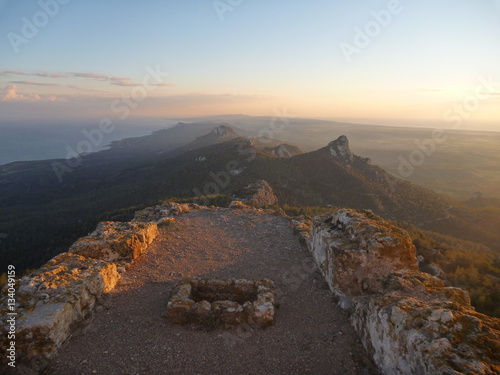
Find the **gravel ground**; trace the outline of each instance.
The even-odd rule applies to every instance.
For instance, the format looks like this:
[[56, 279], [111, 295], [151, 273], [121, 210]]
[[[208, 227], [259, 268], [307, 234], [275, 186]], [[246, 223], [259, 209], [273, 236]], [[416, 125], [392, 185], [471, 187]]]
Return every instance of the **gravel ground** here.
[[[333, 298], [306, 248], [300, 244], [293, 232], [288, 219], [255, 210], [234, 210], [220, 209], [189, 212], [177, 217], [177, 224], [160, 230], [160, 235], [152, 244], [145, 255], [134, 262], [115, 289], [102, 301], [92, 316], [62, 347], [43, 373], [53, 375], [101, 374], [105, 375], [168, 374], [366, 374], [376, 374], [372, 361], [367, 357], [361, 344], [343, 311], [333, 302]], [[209, 330], [194, 326], [182, 326], [174, 324], [164, 317], [170, 291], [178, 280], [188, 276], [230, 278], [271, 278], [277, 286], [278, 308], [273, 326], [264, 329], [238, 328]]]

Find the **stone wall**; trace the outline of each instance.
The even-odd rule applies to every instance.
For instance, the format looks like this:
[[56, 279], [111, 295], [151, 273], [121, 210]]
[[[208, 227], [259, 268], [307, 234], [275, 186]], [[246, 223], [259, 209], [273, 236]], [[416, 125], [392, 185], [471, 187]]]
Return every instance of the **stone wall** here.
[[383, 374], [440, 374], [500, 374], [500, 320], [476, 312], [470, 304], [468, 293], [458, 288], [446, 287], [443, 281], [426, 273], [418, 271], [415, 249], [408, 235], [402, 230], [390, 225], [370, 211], [341, 210], [329, 215], [314, 218], [309, 236], [303, 235], [320, 269], [334, 294], [338, 297], [340, 306], [349, 311], [352, 323], [358, 332], [365, 347], [373, 356], [375, 362]]
[[[16, 282], [15, 292], [16, 334], [15, 340], [16, 360], [36, 366], [37, 359], [43, 360], [52, 356], [57, 349], [71, 334], [76, 326], [88, 316], [101, 296], [114, 288], [120, 277], [119, 271], [125, 272], [125, 266], [143, 253], [158, 234], [157, 224], [153, 222], [146, 223], [142, 222], [125, 223], [117, 222], [101, 222], [93, 233], [76, 241], [67, 252], [57, 255], [38, 270]], [[11, 311], [6, 285], [0, 297], [0, 364], [5, 361], [10, 342], [8, 335], [11, 325], [8, 320], [12, 316], [7, 314]]]
[[[31, 275], [23, 277], [18, 283], [15, 297], [16, 303], [15, 308], [16, 334], [15, 341], [18, 360], [32, 359], [38, 357], [50, 357], [70, 334], [72, 329], [77, 322], [82, 321], [92, 309], [100, 296], [114, 288], [119, 279], [116, 265], [99, 260], [89, 259], [75, 254], [63, 253], [55, 257]], [[9, 317], [9, 306], [5, 297], [0, 304], [0, 348], [5, 349], [9, 347], [7, 333], [10, 327], [7, 321]]]
[[132, 261], [143, 253], [158, 234], [157, 224], [153, 222], [149, 223], [133, 222], [100, 222], [95, 231], [88, 236], [79, 239], [70, 247], [69, 252], [81, 255], [90, 258], [103, 260], [111, 262], [122, 261]]

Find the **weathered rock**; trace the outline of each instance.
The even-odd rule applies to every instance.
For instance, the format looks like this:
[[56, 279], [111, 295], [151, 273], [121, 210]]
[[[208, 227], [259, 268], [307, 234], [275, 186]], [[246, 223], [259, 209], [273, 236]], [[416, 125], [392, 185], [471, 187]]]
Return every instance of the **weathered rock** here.
[[328, 153], [332, 159], [343, 164], [346, 168], [350, 168], [356, 165], [360, 167], [366, 166], [371, 163], [371, 159], [358, 156], [352, 153], [349, 147], [349, 143], [348, 139], [344, 134], [335, 140], [329, 143], [327, 147], [325, 148]]
[[234, 200], [230, 203], [229, 208], [240, 209], [249, 208], [248, 206], [241, 201], [237, 200]]
[[272, 210], [273, 214], [280, 216], [286, 217], [287, 215], [285, 211], [281, 208], [276, 208], [278, 209]]
[[352, 299], [353, 309], [351, 316], [351, 321], [361, 337], [363, 344], [373, 355], [374, 360], [383, 373], [392, 374], [492, 374], [500, 374], [500, 320], [478, 313], [471, 307], [467, 293], [459, 289], [444, 287], [441, 280], [421, 272], [406, 272], [390, 274], [388, 282], [389, 287], [385, 295], [359, 296]]
[[418, 271], [415, 249], [406, 233], [390, 225], [368, 211], [341, 210], [335, 214], [315, 218], [309, 243], [310, 248], [331, 288], [339, 298], [339, 304], [350, 312], [351, 322], [358, 332], [365, 347], [373, 356], [375, 362], [383, 374], [410, 374], [414, 375], [431, 374], [466, 374], [489, 375], [500, 373], [500, 320], [477, 313], [471, 305], [468, 293], [458, 288], [446, 287], [443, 281], [427, 273]]
[[251, 184], [250, 184], [235, 194], [237, 198], [246, 204], [255, 207], [260, 207], [271, 206], [277, 204], [278, 200], [273, 191], [271, 187], [265, 180], [260, 180], [256, 182]]
[[337, 139], [329, 143], [328, 147], [332, 156], [337, 159], [348, 165], [354, 161], [354, 156], [349, 147], [349, 143], [348, 139], [344, 134]]
[[157, 222], [164, 218], [173, 217], [183, 213], [189, 212], [195, 210], [205, 209], [208, 207], [201, 206], [197, 204], [193, 203], [187, 203], [183, 204], [169, 201], [152, 207], [148, 207], [142, 210], [137, 211], [134, 216], [132, 222]]
[[269, 152], [276, 156], [280, 158], [289, 158], [293, 156], [301, 154], [303, 152], [297, 146], [286, 144], [283, 144], [279, 145], [269, 149]]
[[[120, 277], [114, 264], [92, 259], [88, 259], [75, 254], [63, 253], [55, 257], [35, 272], [19, 280], [16, 292], [16, 349], [19, 361], [28, 361], [37, 357], [49, 358], [68, 337], [76, 324], [84, 319], [92, 310], [97, 300], [102, 294], [110, 291], [116, 284]], [[0, 345], [2, 349], [7, 348], [7, 333], [9, 329], [8, 318], [9, 309], [5, 288], [0, 306]], [[1, 359], [5, 358], [2, 352]]]
[[292, 226], [294, 231], [299, 237], [304, 244], [307, 244], [311, 236], [311, 234], [312, 220], [301, 215], [293, 219], [292, 220]]
[[419, 262], [419, 267], [420, 271], [424, 272], [441, 279], [442, 280], [446, 282], [448, 282], [446, 273], [438, 266], [435, 264], [431, 263]]
[[213, 327], [220, 325], [235, 325], [243, 323], [252, 325], [265, 326], [273, 324], [275, 311], [275, 289], [274, 284], [271, 280], [265, 279], [253, 281], [248, 280], [192, 279], [185, 280], [177, 285], [167, 306], [167, 315], [173, 322], [182, 324], [193, 323]]
[[404, 269], [418, 270], [418, 264], [415, 253], [415, 248], [407, 234], [402, 230], [389, 224], [370, 211], [360, 211], [344, 209], [337, 212], [324, 216], [315, 217], [309, 243], [313, 255], [331, 290], [338, 295], [368, 293], [381, 293], [384, 289], [383, 280], [393, 271]]
[[166, 217], [162, 218], [157, 221], [157, 225], [160, 226], [166, 226], [173, 225], [176, 221], [176, 219], [172, 217]]
[[135, 259], [143, 253], [158, 234], [157, 223], [127, 222], [100, 222], [95, 231], [88, 236], [79, 239], [70, 247], [69, 252], [81, 255], [90, 258], [99, 259], [112, 262], [124, 260], [130, 261]]

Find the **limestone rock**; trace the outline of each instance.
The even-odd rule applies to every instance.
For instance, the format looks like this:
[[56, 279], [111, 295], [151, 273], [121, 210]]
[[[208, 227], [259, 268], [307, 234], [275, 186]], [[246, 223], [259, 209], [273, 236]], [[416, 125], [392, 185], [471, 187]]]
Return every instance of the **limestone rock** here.
[[390, 225], [369, 211], [341, 210], [330, 215], [315, 217], [309, 247], [331, 289], [339, 298], [339, 304], [349, 312], [351, 321], [363, 343], [382, 373], [387, 374], [417, 375], [464, 374], [491, 375], [500, 373], [500, 319], [477, 313], [470, 304], [470, 298], [467, 292], [458, 288], [446, 287], [443, 280], [418, 270], [416, 252], [407, 234], [403, 231]]
[[157, 221], [157, 225], [160, 226], [166, 226], [173, 225], [176, 221], [176, 219], [172, 217], [166, 217], [162, 218]]
[[383, 282], [389, 273], [403, 269], [418, 270], [418, 265], [415, 248], [406, 232], [389, 224], [369, 210], [361, 211], [344, 209], [328, 215], [315, 217], [309, 243], [310, 249], [321, 271], [325, 277], [332, 291], [338, 295], [368, 293], [380, 293], [384, 290]]
[[248, 206], [241, 201], [237, 200], [234, 200], [230, 203], [229, 208], [241, 209], [248, 208], [249, 208]]
[[419, 269], [423, 272], [427, 273], [433, 276], [437, 277], [446, 282], [448, 282], [446, 273], [438, 266], [436, 264], [432, 263], [419, 262]]
[[157, 223], [125, 222], [100, 222], [95, 231], [88, 236], [79, 239], [70, 247], [69, 252], [81, 255], [90, 258], [99, 259], [111, 262], [115, 262], [123, 260], [131, 261], [141, 255], [158, 234]]
[[250, 184], [235, 194], [238, 198], [240, 200], [246, 204], [255, 207], [260, 207], [271, 206], [277, 204], [278, 200], [273, 191], [271, 187], [267, 182], [263, 180], [256, 181], [258, 182]]
[[[92, 259], [88, 259], [76, 254], [62, 253], [55, 257], [31, 275], [23, 277], [18, 283], [16, 294], [16, 348], [19, 361], [27, 361], [37, 357], [49, 358], [67, 338], [76, 324], [81, 321], [90, 313], [99, 297], [114, 288], [120, 277], [114, 264]], [[7, 348], [8, 315], [9, 309], [5, 288], [0, 305], [0, 348]]]
[[491, 375], [500, 373], [500, 319], [490, 317], [476, 312], [470, 303], [467, 293], [456, 288], [445, 288], [441, 280], [421, 272], [403, 272], [390, 275], [389, 288], [384, 295], [360, 296], [353, 298], [353, 311], [351, 315], [351, 321], [358, 332], [364, 345], [372, 354], [375, 361], [383, 373], [392, 374], [472, 374]]
[[159, 205], [154, 206], [143, 209], [136, 212], [132, 222], [157, 222], [162, 219], [176, 216], [183, 213], [189, 212], [193, 210], [206, 209], [206, 207], [193, 203], [185, 204], [173, 202], [166, 202]]
[[349, 143], [348, 139], [344, 134], [337, 139], [329, 143], [328, 147], [330, 151], [332, 157], [337, 159], [348, 165], [353, 163], [354, 159], [354, 156], [349, 147]]
[[280, 158], [289, 158], [293, 156], [301, 154], [303, 152], [297, 146], [286, 144], [282, 144], [275, 147], [269, 149], [269, 152], [276, 156]]
[[300, 238], [303, 243], [307, 244], [310, 238], [311, 234], [312, 219], [311, 221], [309, 217], [309, 219], [302, 215], [292, 219], [292, 226], [294, 231]]
[[235, 325], [243, 323], [251, 325], [266, 326], [273, 324], [275, 311], [275, 286], [271, 280], [265, 279], [252, 281], [240, 279], [236, 280], [206, 279], [192, 278], [183, 281], [176, 286], [170, 300], [167, 305], [167, 315], [173, 322], [182, 324], [189, 323], [201, 324], [213, 328], [219, 325]]

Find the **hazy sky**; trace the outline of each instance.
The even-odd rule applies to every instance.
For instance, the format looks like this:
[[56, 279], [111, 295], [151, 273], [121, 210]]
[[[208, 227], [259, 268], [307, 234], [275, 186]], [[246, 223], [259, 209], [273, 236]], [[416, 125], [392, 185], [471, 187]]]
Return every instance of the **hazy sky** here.
[[[441, 127], [500, 130], [500, 0], [393, 0], [389, 1], [283, 0], [135, 0], [44, 0], [38, 1], [0, 0], [0, 120], [13, 120], [114, 116], [182, 116], [236, 113], [270, 116], [275, 108], [284, 108], [298, 116], [413, 125], [432, 123]], [[141, 87], [146, 78], [147, 88]]]

